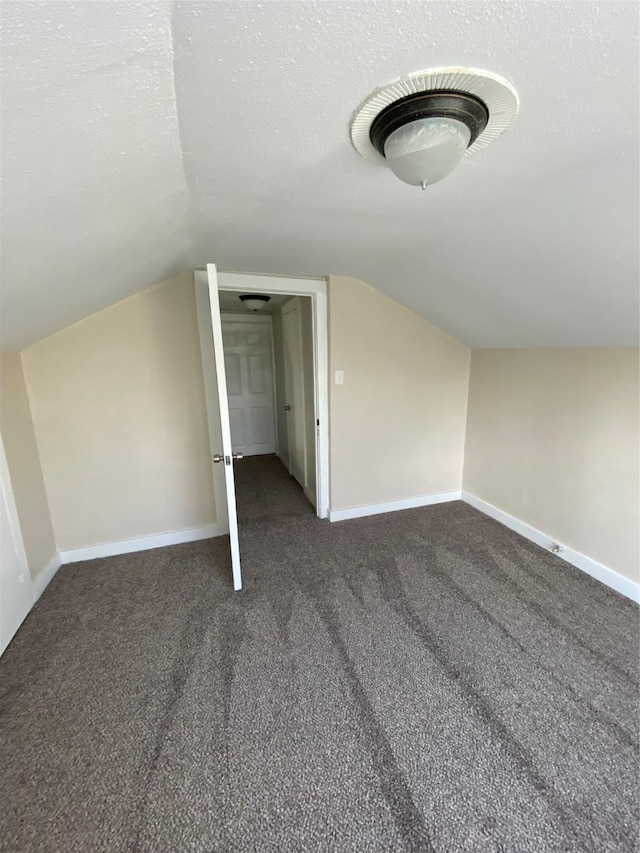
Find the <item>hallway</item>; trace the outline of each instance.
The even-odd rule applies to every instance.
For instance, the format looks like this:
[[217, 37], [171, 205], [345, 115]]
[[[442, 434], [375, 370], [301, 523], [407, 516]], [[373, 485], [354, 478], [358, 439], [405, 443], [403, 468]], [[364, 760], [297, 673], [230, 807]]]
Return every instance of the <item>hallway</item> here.
[[306, 518], [315, 519], [315, 511], [299, 484], [288, 472], [278, 457], [274, 455], [258, 455], [245, 458], [234, 465], [238, 518], [241, 538], [248, 530], [256, 525], [269, 524], [280, 521]]

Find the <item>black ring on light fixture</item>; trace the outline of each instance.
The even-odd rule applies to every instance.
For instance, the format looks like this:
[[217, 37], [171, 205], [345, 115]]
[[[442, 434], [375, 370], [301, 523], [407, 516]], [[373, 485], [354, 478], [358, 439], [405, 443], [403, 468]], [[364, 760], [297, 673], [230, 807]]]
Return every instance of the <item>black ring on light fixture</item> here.
[[384, 146], [389, 136], [397, 129], [411, 122], [426, 118], [444, 117], [457, 120], [465, 124], [470, 130], [469, 147], [475, 141], [485, 128], [489, 119], [489, 112], [485, 104], [478, 98], [467, 93], [453, 90], [434, 90], [410, 94], [390, 104], [381, 111], [372, 123], [369, 134], [372, 145], [384, 157]]
[[261, 294], [244, 294], [239, 296], [239, 299], [243, 302], [247, 300], [257, 300], [265, 302], [265, 304], [269, 302], [271, 298], [269, 295]]

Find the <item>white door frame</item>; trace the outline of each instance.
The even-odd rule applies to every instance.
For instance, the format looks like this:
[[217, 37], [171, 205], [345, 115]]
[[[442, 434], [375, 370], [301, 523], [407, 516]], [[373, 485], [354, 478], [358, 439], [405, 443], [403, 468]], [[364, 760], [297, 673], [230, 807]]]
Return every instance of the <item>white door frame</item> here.
[[[329, 415], [328, 392], [328, 340], [327, 285], [326, 279], [301, 278], [261, 274], [226, 272], [218, 271], [218, 286], [219, 290], [247, 293], [251, 292], [294, 296], [311, 296], [312, 305], [314, 340], [314, 363], [316, 430], [316, 472], [317, 514], [320, 518], [328, 517], [329, 499]], [[206, 280], [206, 270], [195, 270], [194, 275], [197, 280]]]

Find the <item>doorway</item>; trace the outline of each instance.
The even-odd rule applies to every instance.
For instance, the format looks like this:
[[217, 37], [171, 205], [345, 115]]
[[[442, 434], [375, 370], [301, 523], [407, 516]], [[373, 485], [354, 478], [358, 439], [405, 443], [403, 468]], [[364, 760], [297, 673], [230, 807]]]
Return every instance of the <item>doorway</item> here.
[[314, 381], [313, 315], [311, 297], [266, 294], [246, 304], [246, 295], [220, 289], [219, 297], [232, 448], [238, 463], [235, 467], [236, 498], [239, 523], [247, 525], [290, 515], [315, 513], [317, 501], [316, 486], [316, 425]]
[[[273, 520], [281, 513], [301, 512], [325, 518], [328, 512], [328, 390], [326, 280], [216, 272], [215, 266], [209, 265], [206, 272], [197, 270], [194, 275], [212, 457], [216, 513], [219, 524], [227, 510], [235, 589], [242, 588], [237, 507]], [[254, 295], [253, 306], [261, 304], [260, 311], [246, 305], [240, 297]]]

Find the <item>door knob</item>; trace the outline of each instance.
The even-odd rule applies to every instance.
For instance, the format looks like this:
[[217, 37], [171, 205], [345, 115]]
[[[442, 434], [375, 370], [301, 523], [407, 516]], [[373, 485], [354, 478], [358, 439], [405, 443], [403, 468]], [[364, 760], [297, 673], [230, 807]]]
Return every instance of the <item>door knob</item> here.
[[[221, 463], [226, 461], [226, 464], [229, 465], [231, 464], [229, 457], [225, 457], [224, 455], [219, 454], [215, 454], [212, 458], [213, 463]], [[244, 458], [242, 453], [233, 453], [232, 455], [234, 460], [239, 460]]]
[[285, 411], [289, 411], [291, 410], [291, 406], [289, 405], [284, 405], [284, 407], [283, 407]]

